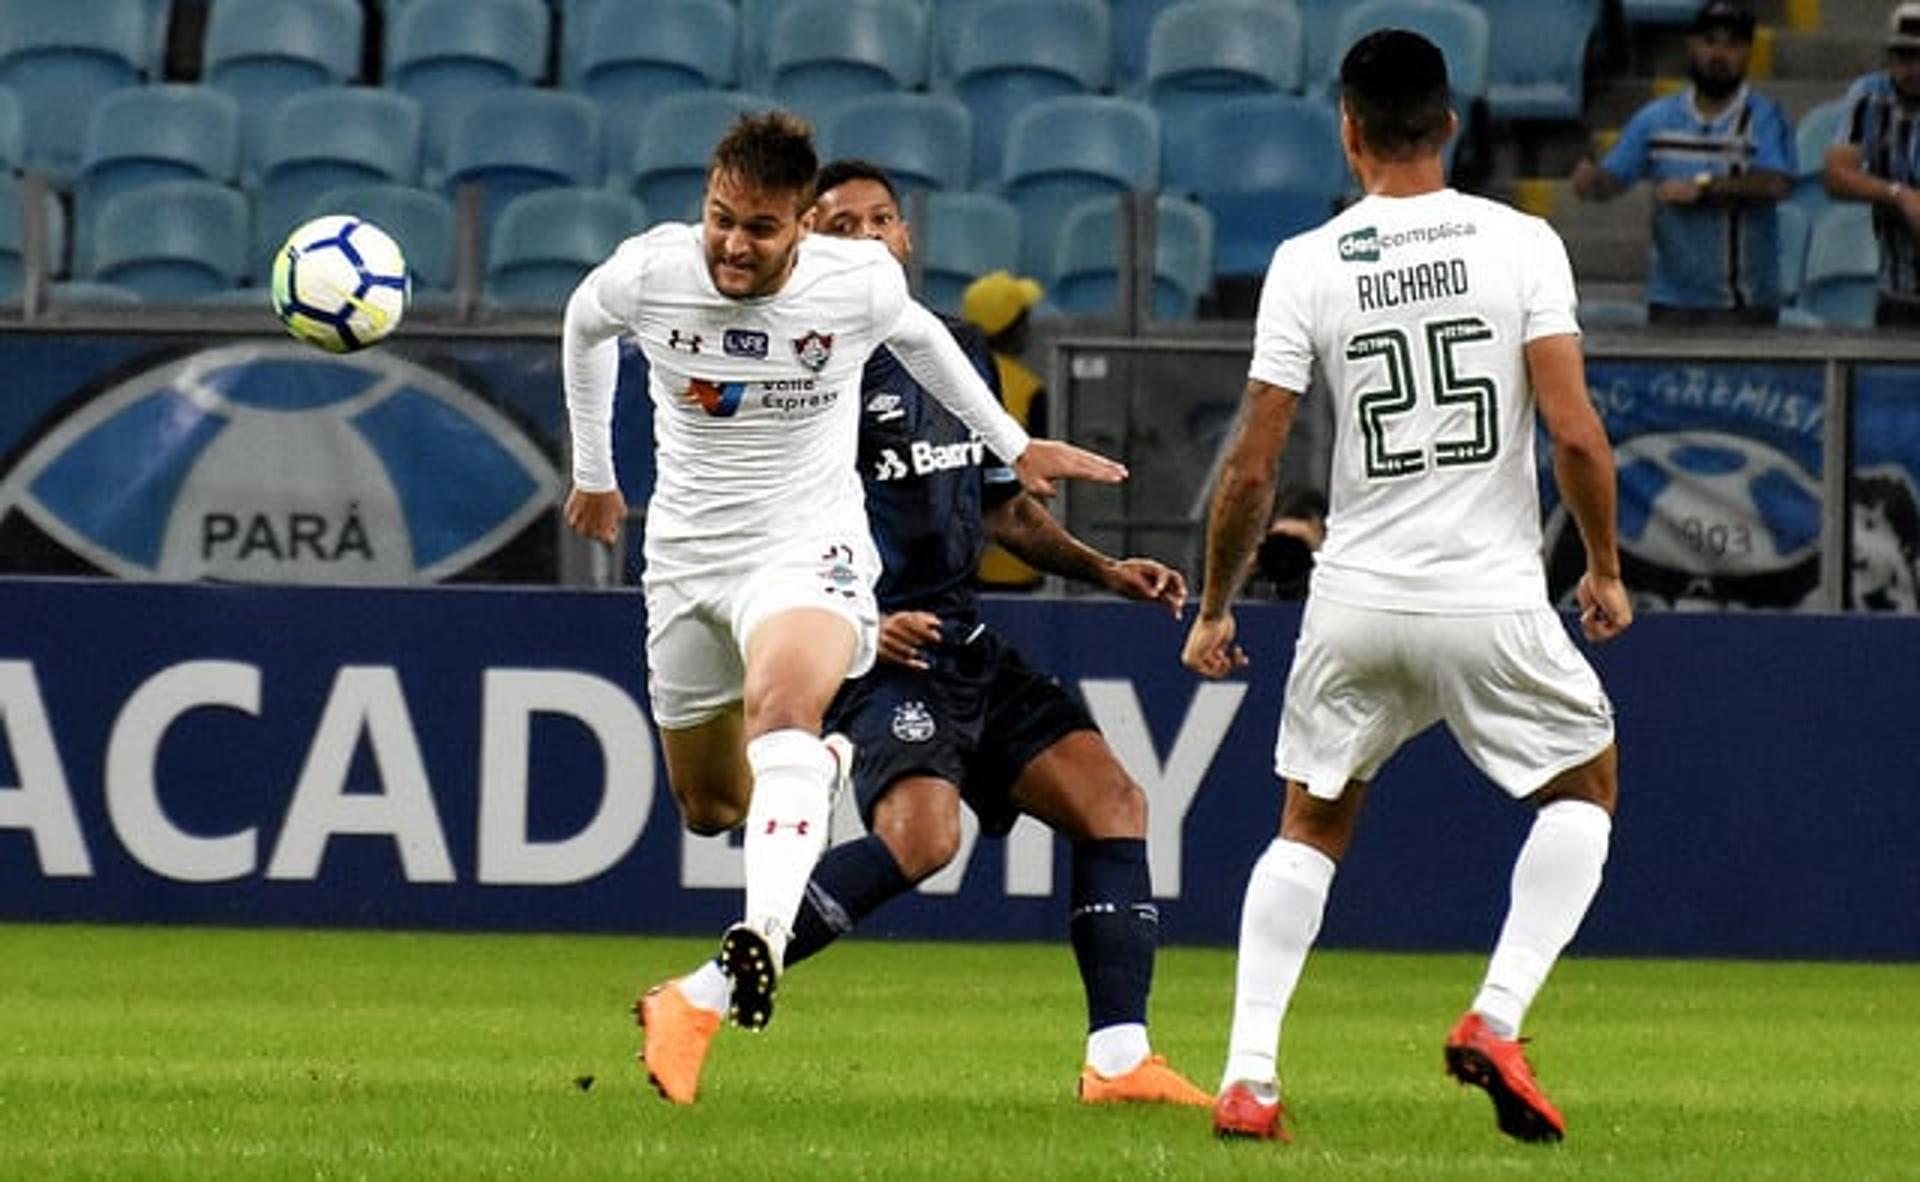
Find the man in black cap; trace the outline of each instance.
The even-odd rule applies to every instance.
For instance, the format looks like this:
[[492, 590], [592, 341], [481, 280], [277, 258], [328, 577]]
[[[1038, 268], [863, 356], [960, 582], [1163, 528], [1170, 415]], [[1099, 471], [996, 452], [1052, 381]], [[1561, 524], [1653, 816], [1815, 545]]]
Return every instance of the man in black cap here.
[[1870, 203], [1881, 256], [1875, 323], [1881, 326], [1920, 325], [1920, 240], [1915, 237], [1920, 223], [1920, 197], [1912, 189], [1920, 173], [1920, 68], [1920, 4], [1910, 0], [1894, 5], [1889, 20], [1886, 69], [1858, 78], [1847, 92], [1848, 107], [1824, 162], [1825, 189], [1835, 198]]
[[1652, 270], [1647, 291], [1650, 319], [1657, 324], [1776, 324], [1781, 302], [1776, 205], [1790, 190], [1796, 152], [1790, 125], [1778, 103], [1749, 89], [1746, 79], [1756, 23], [1750, 11], [1735, 0], [1710, 0], [1697, 11], [1686, 38], [1691, 87], [1651, 102], [1635, 113], [1602, 163], [1583, 158], [1571, 177], [1574, 192], [1583, 199], [1607, 200], [1644, 178], [1652, 182], [1654, 199]]

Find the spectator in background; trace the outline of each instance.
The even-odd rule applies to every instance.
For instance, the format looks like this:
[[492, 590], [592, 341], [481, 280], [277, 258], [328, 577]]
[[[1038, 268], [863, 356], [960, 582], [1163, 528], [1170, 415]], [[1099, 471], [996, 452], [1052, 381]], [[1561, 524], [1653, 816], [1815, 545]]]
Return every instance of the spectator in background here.
[[1654, 199], [1652, 273], [1648, 289], [1649, 318], [1654, 324], [1777, 324], [1781, 302], [1776, 204], [1790, 192], [1796, 152], [1789, 123], [1778, 103], [1749, 89], [1746, 81], [1756, 21], [1749, 10], [1735, 0], [1709, 0], [1696, 14], [1685, 40], [1691, 86], [1645, 105], [1632, 117], [1604, 161], [1582, 160], [1571, 175], [1573, 190], [1582, 199], [1607, 200], [1643, 179], [1652, 181]]
[[1276, 597], [1285, 600], [1304, 600], [1307, 596], [1316, 553], [1326, 537], [1327, 497], [1317, 489], [1297, 487], [1282, 492], [1278, 498], [1273, 518], [1256, 554], [1256, 568], [1260, 576], [1272, 582]]
[[[1033, 432], [1044, 432], [1046, 419], [1044, 380], [1021, 359], [1030, 343], [1030, 310], [1044, 298], [1044, 289], [1037, 281], [997, 269], [975, 280], [963, 294], [962, 317], [985, 334], [999, 377], [1003, 404], [1014, 419]], [[1029, 590], [1041, 584], [1041, 573], [996, 544], [989, 544], [979, 563], [976, 579], [984, 587], [997, 590]]]
[[1824, 186], [1834, 198], [1870, 203], [1881, 256], [1875, 323], [1880, 326], [1920, 325], [1920, 254], [1916, 240], [1916, 226], [1920, 226], [1920, 197], [1913, 189], [1920, 167], [1916, 167], [1916, 129], [1920, 127], [1920, 3], [1905, 2], [1895, 5], [1890, 16], [1886, 69], [1856, 79], [1845, 95], [1850, 104], [1824, 160]]

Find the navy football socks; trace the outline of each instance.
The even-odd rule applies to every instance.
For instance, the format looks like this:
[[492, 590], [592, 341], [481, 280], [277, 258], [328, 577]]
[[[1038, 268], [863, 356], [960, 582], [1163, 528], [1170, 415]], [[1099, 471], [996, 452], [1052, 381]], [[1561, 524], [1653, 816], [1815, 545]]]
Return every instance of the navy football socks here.
[[1135, 838], [1084, 840], [1073, 844], [1072, 899], [1069, 933], [1087, 997], [1089, 1031], [1124, 1023], [1145, 1024], [1158, 936], [1158, 910], [1152, 899], [1145, 839]]
[[889, 850], [877, 836], [870, 836], [833, 847], [824, 854], [813, 870], [785, 953], [784, 966], [790, 966], [822, 950], [887, 901], [912, 887]]

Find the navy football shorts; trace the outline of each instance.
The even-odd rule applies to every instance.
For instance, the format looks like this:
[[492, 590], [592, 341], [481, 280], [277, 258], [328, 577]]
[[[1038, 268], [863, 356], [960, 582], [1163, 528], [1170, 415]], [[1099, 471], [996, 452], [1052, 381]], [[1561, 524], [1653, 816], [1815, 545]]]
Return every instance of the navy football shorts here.
[[897, 780], [929, 774], [954, 783], [988, 835], [1003, 836], [1020, 815], [1011, 798], [1013, 786], [1029, 761], [1072, 732], [1097, 729], [1085, 706], [1053, 677], [1034, 669], [1009, 643], [983, 625], [968, 621], [942, 620], [944, 640], [928, 654], [932, 668], [920, 671], [882, 660], [863, 677], [846, 683], [827, 712], [826, 729], [845, 733], [857, 746], [852, 779], [862, 818], [870, 825], [875, 803]]

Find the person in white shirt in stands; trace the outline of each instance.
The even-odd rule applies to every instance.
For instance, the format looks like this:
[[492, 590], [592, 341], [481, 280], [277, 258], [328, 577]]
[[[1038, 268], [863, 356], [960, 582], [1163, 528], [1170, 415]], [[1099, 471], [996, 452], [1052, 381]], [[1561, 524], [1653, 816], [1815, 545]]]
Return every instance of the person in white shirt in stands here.
[[1242, 907], [1231, 1040], [1213, 1127], [1219, 1135], [1286, 1140], [1276, 1068], [1282, 1020], [1319, 927], [1336, 865], [1348, 849], [1369, 782], [1400, 745], [1441, 720], [1474, 763], [1504, 791], [1538, 810], [1513, 872], [1511, 906], [1480, 990], [1444, 1045], [1448, 1072], [1492, 1095], [1500, 1130], [1523, 1140], [1559, 1140], [1566, 1122], [1537, 1085], [1517, 1039], [1523, 1015], [1596, 894], [1608, 848], [1617, 777], [1611, 703], [1546, 597], [1534, 444], [1536, 420], [1550, 436], [1554, 474], [1585, 545], [1587, 569], [1576, 590], [1588, 639], [1612, 638], [1632, 622], [1616, 546], [1614, 466], [1604, 429], [1586, 391], [1571, 271], [1562, 242], [1543, 221], [1446, 188], [1442, 152], [1455, 127], [1443, 54], [1417, 33], [1386, 28], [1359, 40], [1341, 65], [1343, 148], [1366, 196], [1327, 223], [1278, 246], [1263, 284], [1243, 411], [1212, 499], [1202, 600], [1182, 660], [1202, 676], [1221, 677], [1246, 664], [1230, 610], [1268, 525], [1280, 455], [1313, 371], [1323, 373], [1335, 424], [1326, 536], [1317, 553], [1283, 708], [1274, 766], [1286, 785], [1279, 833], [1253, 865]]
[[776, 110], [737, 120], [713, 152], [701, 224], [663, 224], [628, 240], [580, 283], [566, 307], [561, 356], [574, 459], [565, 520], [578, 533], [610, 542], [627, 513], [612, 459], [612, 411], [621, 336], [635, 337], [649, 364], [657, 472], [645, 539], [648, 685], [671, 789], [690, 831], [715, 835], [745, 824], [745, 913], [723, 936], [720, 957], [730, 979], [729, 1013], [744, 1028], [768, 1023], [783, 955], [804, 887], [826, 840], [832, 790], [847, 775], [848, 751], [819, 735], [824, 709], [844, 681], [872, 666], [878, 640], [873, 584], [879, 570], [855, 466], [862, 366], [871, 350], [883, 343], [1035, 491], [1049, 492], [1051, 478], [1121, 479], [1124, 467], [1061, 441], [1031, 440], [996, 402], [942, 322], [909, 298], [903, 271], [881, 243], [809, 236], [817, 159], [805, 121]]

